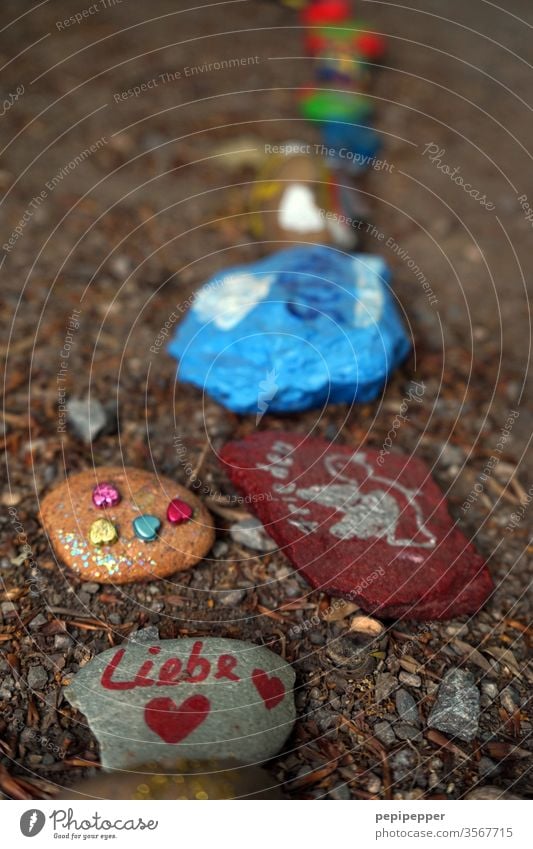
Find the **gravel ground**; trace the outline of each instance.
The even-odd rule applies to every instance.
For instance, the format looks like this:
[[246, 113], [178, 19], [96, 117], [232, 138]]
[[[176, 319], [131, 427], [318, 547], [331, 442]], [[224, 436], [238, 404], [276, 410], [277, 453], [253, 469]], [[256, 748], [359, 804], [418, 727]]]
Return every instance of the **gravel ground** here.
[[[527, 452], [531, 429], [527, 400], [530, 323], [527, 295], [533, 263], [526, 203], [533, 204], [530, 174], [531, 122], [524, 121], [532, 99], [531, 70], [524, 59], [533, 17], [527, 0], [508, 0], [506, 12], [481, 0], [391, 4], [362, 3], [364, 15], [390, 39], [390, 54], [373, 87], [387, 165], [357, 184], [376, 229], [366, 233], [364, 249], [384, 254], [394, 269], [396, 292], [416, 343], [414, 356], [394, 377], [379, 402], [354, 408], [331, 407], [324, 413], [262, 418], [261, 426], [316, 432], [345, 444], [382, 446], [412, 379], [425, 383], [425, 394], [396, 433], [394, 446], [428, 460], [461, 526], [487, 558], [498, 589], [478, 615], [441, 623], [388, 622], [373, 642], [347, 636], [351, 617], [334, 621], [326, 613], [332, 599], [311, 591], [280, 554], [247, 550], [228, 531], [248, 514], [218, 498], [233, 494], [215, 456], [227, 439], [253, 432], [254, 420], [230, 414], [192, 388], [175, 384], [175, 364], [164, 351], [150, 352], [171, 312], [185, 308], [195, 288], [219, 269], [268, 252], [250, 236], [244, 189], [255, 173], [245, 162], [232, 173], [213, 157], [219, 146], [243, 135], [254, 136], [258, 148], [290, 138], [319, 141], [314, 127], [296, 117], [293, 89], [312, 77], [294, 12], [271, 2], [229, 2], [186, 13], [176, 2], [121, 0], [72, 23], [73, 3], [3, 2], [3, 146], [0, 162], [2, 244], [1, 293], [6, 400], [0, 437], [6, 457], [0, 551], [0, 789], [6, 798], [46, 798], [94, 771], [99, 752], [94, 736], [62, 697], [62, 683], [93, 655], [150, 625], [164, 637], [201, 634], [243, 638], [269, 645], [296, 665], [299, 720], [283, 754], [268, 766], [288, 798], [464, 798], [468, 793], [530, 795], [531, 716], [527, 712], [529, 627], [533, 482]], [[209, 559], [172, 581], [115, 588], [82, 583], [56, 564], [37, 520], [39, 501], [67, 472], [121, 462], [153, 469], [186, 485], [194, 469], [217, 513], [217, 542]], [[468, 670], [480, 696], [479, 732], [469, 743], [427, 725], [442, 677], [453, 669]], [[118, 413], [117, 433], [103, 433], [90, 446], [62, 427], [61, 397], [82, 397], [87, 390]], [[201, 69], [207, 62], [258, 56], [239, 69]], [[416, 263], [431, 285], [437, 303], [430, 304], [412, 266]], [[438, 162], [462, 173], [471, 195], [446, 174]], [[126, 91], [154, 79], [158, 83], [135, 97]], [[68, 369], [60, 373], [60, 354], [69, 344]], [[319, 623], [297, 635], [293, 628], [306, 620]]]

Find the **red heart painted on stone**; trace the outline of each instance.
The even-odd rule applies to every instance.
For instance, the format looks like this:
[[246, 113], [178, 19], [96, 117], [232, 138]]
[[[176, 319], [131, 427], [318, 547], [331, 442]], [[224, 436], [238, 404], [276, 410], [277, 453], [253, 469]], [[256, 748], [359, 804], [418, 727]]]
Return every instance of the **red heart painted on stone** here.
[[252, 673], [252, 681], [257, 690], [264, 702], [267, 710], [272, 710], [277, 704], [283, 700], [285, 693], [285, 688], [282, 681], [277, 677], [269, 677], [265, 671], [258, 669], [254, 669]]
[[210, 702], [205, 696], [195, 695], [187, 698], [181, 705], [177, 706], [173, 700], [167, 697], [155, 698], [148, 703], [145, 708], [145, 721], [149, 728], [163, 740], [167, 743], [175, 744], [183, 740], [203, 723], [210, 711]]

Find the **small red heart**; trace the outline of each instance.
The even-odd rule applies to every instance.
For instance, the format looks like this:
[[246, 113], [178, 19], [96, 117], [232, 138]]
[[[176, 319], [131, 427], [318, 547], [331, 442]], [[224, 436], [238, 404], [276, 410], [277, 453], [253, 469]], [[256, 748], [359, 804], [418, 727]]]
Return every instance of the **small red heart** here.
[[174, 498], [169, 504], [167, 510], [167, 519], [172, 524], [179, 524], [188, 521], [192, 517], [193, 511], [189, 504], [178, 498]]
[[258, 669], [254, 669], [252, 673], [252, 681], [257, 690], [264, 702], [267, 710], [273, 709], [279, 702], [283, 700], [285, 693], [285, 688], [280, 678], [274, 676], [269, 677], [265, 671]]
[[151, 730], [167, 743], [175, 744], [186, 738], [200, 725], [204, 722], [210, 710], [210, 702], [205, 696], [199, 695], [187, 697], [181, 705], [177, 706], [172, 699], [165, 697], [155, 698], [148, 703], [145, 708], [145, 722]]

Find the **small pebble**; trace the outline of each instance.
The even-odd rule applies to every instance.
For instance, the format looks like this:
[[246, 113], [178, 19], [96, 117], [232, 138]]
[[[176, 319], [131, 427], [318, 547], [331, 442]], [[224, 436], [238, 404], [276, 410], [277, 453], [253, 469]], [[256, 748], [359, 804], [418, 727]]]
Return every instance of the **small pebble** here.
[[39, 665], [40, 666], [29, 666], [27, 673], [27, 682], [29, 690], [41, 690], [48, 683], [48, 675], [43, 666]]
[[399, 689], [395, 694], [396, 708], [401, 719], [408, 723], [415, 725], [419, 725], [420, 720], [416, 703], [414, 699], [409, 692], [403, 689]]
[[402, 670], [399, 674], [399, 680], [406, 685], [411, 686], [417, 688], [421, 687], [422, 682], [420, 676], [416, 674], [407, 672]]
[[347, 800], [351, 799], [351, 794], [348, 785], [345, 783], [339, 785], [328, 792], [328, 796], [332, 799], [337, 800]]
[[70, 399], [67, 403], [67, 420], [74, 433], [85, 442], [90, 445], [97, 437], [105, 432], [112, 433], [116, 427], [116, 416], [110, 407], [106, 407], [96, 398], [89, 395], [82, 399]]
[[468, 671], [452, 668], [445, 675], [438, 690], [437, 699], [428, 718], [428, 726], [469, 743], [477, 735], [480, 709], [480, 699], [473, 675]]
[[236, 606], [242, 602], [246, 595], [246, 589], [236, 589], [234, 590], [220, 592], [217, 596], [219, 603], [227, 607]]
[[396, 741], [396, 737], [393, 729], [390, 723], [385, 721], [379, 721], [373, 728], [374, 735], [386, 746], [392, 746]]
[[97, 583], [91, 582], [84, 582], [81, 586], [81, 590], [92, 595], [98, 592], [101, 586]]
[[259, 520], [251, 517], [233, 525], [230, 529], [230, 534], [233, 540], [240, 545], [243, 545], [257, 551], [264, 552], [270, 552], [276, 550], [278, 546], [268, 535], [263, 526]]

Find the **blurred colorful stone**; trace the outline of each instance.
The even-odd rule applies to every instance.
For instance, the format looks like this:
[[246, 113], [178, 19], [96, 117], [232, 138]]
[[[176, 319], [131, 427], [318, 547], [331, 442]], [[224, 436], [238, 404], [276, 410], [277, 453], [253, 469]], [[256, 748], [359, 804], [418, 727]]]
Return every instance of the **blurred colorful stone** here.
[[349, 256], [335, 249], [321, 246], [302, 246], [275, 253], [253, 264], [231, 268], [200, 289], [168, 349], [179, 360], [178, 379], [195, 385], [235, 412], [252, 413], [259, 419], [267, 412], [287, 412], [319, 407], [329, 403], [368, 401], [378, 396], [388, 377], [409, 352], [410, 344], [389, 288], [389, 270], [381, 258], [369, 255]]
[[114, 507], [120, 502], [121, 498], [120, 494], [115, 486], [109, 483], [101, 483], [94, 487], [92, 495], [92, 499], [95, 506], [99, 508]]
[[371, 127], [338, 122], [325, 122], [320, 124], [321, 135], [324, 149], [328, 151], [328, 165], [333, 169], [339, 169], [357, 174], [373, 166], [381, 147], [381, 140], [379, 134]]
[[318, 80], [331, 82], [333, 88], [337, 88], [341, 84], [353, 87], [356, 91], [365, 92], [369, 87], [371, 79], [371, 75], [366, 63], [350, 50], [346, 51], [341, 47], [333, 55], [328, 51], [321, 51], [315, 59], [315, 73]]
[[329, 51], [330, 55], [334, 55], [336, 50], [341, 49], [347, 51], [352, 50], [355, 54], [372, 61], [380, 61], [384, 57], [386, 50], [386, 40], [378, 34], [368, 30], [362, 21], [350, 21], [334, 26], [327, 26], [309, 29], [305, 38], [305, 49], [310, 55], [315, 56], [322, 51]]
[[167, 510], [167, 520], [172, 524], [180, 524], [187, 521], [192, 517], [193, 511], [189, 504], [178, 498], [174, 498], [169, 504]]
[[112, 522], [107, 519], [100, 518], [94, 521], [91, 526], [89, 532], [89, 540], [92, 545], [100, 546], [103, 545], [111, 545], [118, 540], [118, 535], [115, 527]]
[[152, 541], [156, 539], [158, 531], [161, 525], [160, 520], [155, 516], [148, 514], [143, 514], [133, 520], [133, 528], [135, 533], [138, 538], [146, 542]]
[[374, 108], [371, 100], [356, 92], [348, 91], [333, 91], [312, 87], [302, 88], [299, 97], [299, 106], [302, 116], [309, 120], [316, 121], [340, 121], [354, 123], [366, 121], [370, 118]]
[[301, 22], [309, 26], [319, 26], [323, 24], [336, 23], [340, 23], [348, 19], [351, 13], [351, 3], [347, 0], [318, 0], [318, 2], [313, 2], [304, 9], [300, 14]]
[[[485, 562], [449, 515], [445, 497], [432, 480], [429, 467], [418, 458], [397, 453], [386, 454], [371, 448], [340, 445], [299, 433], [263, 431], [224, 446], [220, 456], [234, 485], [245, 495], [270, 536], [315, 589], [333, 596], [344, 596], [368, 612], [384, 617], [422, 620], [447, 619], [478, 612], [493, 591], [493, 583]], [[423, 399], [423, 383], [412, 388], [413, 398]]]
[[[285, 154], [273, 154], [252, 186], [249, 203], [252, 213], [251, 228], [255, 237], [269, 244], [270, 249], [277, 242], [285, 246], [287, 242], [333, 244], [348, 250], [355, 248], [357, 241], [356, 231], [345, 223], [326, 216], [328, 212], [336, 211], [332, 205], [329, 187], [331, 176], [324, 164], [324, 157], [289, 152]], [[290, 151], [299, 149], [294, 142], [294, 148], [289, 144], [280, 146]]]
[[85, 799], [150, 801], [155, 800], [213, 800], [248, 799], [282, 799], [278, 781], [264, 769], [257, 766], [244, 765], [234, 761], [198, 760], [177, 759], [168, 772], [162, 771], [155, 762], [141, 764], [126, 772], [100, 774], [62, 791], [56, 800], [80, 800]]
[[[120, 584], [164, 578], [194, 565], [208, 552], [214, 541], [213, 523], [210, 514], [197, 497], [171, 479], [142, 470], [124, 467], [97, 467], [71, 476], [44, 497], [41, 504], [40, 519], [58, 560], [62, 561], [84, 581], [106, 584]], [[118, 530], [119, 538], [112, 544], [104, 541], [92, 542], [90, 536], [91, 527], [95, 521], [102, 521], [102, 508], [96, 506], [88, 494], [92, 492], [96, 481], [111, 481], [122, 496], [119, 503], [105, 508], [105, 518]], [[194, 510], [194, 518], [176, 526], [165, 520], [169, 493], [184, 500]], [[133, 523], [142, 513], [154, 515], [161, 526], [158, 536], [148, 545], [134, 533]]]
[[64, 691], [65, 698], [85, 716], [100, 745], [101, 762], [104, 769], [128, 770], [140, 763], [156, 761], [162, 769], [172, 766], [178, 757], [232, 759], [245, 763], [255, 763], [270, 759], [279, 751], [292, 729], [296, 717], [293, 689], [295, 674], [288, 663], [265, 647], [232, 639], [201, 637], [126, 643], [97, 655], [79, 670]]

